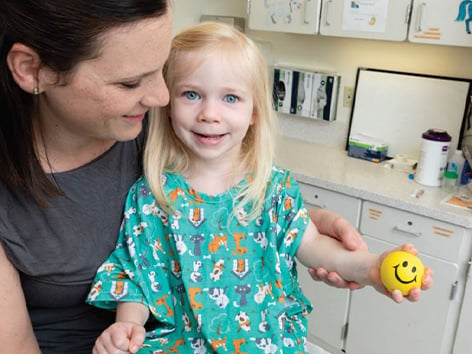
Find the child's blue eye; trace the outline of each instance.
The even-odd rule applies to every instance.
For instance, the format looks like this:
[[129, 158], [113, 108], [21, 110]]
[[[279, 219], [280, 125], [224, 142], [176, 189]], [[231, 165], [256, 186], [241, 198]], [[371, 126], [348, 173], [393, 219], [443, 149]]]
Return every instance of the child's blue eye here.
[[199, 98], [200, 96], [194, 91], [186, 91], [185, 93], [185, 97], [190, 100], [195, 100]]
[[228, 103], [235, 103], [239, 101], [239, 98], [237, 96], [230, 94], [225, 96], [225, 101]]

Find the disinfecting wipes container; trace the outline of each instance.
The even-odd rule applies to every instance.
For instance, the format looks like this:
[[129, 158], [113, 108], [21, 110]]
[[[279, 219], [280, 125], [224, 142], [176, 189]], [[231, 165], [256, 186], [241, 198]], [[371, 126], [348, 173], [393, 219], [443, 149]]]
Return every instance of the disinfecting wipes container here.
[[422, 134], [422, 140], [420, 156], [415, 175], [415, 181], [423, 185], [436, 187], [441, 185], [442, 178], [447, 166], [449, 145], [451, 141], [451, 137], [445, 130], [437, 129], [430, 129]]

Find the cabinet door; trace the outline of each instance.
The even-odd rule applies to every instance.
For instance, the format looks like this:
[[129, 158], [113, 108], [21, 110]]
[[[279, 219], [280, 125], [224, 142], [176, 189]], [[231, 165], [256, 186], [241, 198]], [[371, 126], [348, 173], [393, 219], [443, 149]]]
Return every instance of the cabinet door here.
[[[299, 264], [299, 281], [305, 294], [312, 304], [314, 308], [308, 319], [309, 340], [314, 341], [321, 345], [327, 344], [333, 348], [340, 350], [344, 347], [344, 331], [347, 320], [349, 293], [348, 289], [339, 289], [331, 287], [323, 283], [313, 281], [310, 277], [305, 267]], [[323, 208], [338, 213], [344, 217], [353, 225], [357, 227], [359, 218], [361, 201], [359, 199], [302, 183], [299, 183], [305, 204], [308, 209], [316, 209]]]
[[313, 306], [313, 310], [308, 317], [308, 340], [316, 343], [322, 346], [328, 344], [327, 350], [334, 348], [340, 351], [344, 345], [345, 326], [347, 322], [347, 317], [349, 297], [349, 290], [333, 288], [323, 283], [313, 281], [309, 275], [307, 269], [302, 264], [297, 264], [298, 270], [298, 278], [304, 293]]
[[469, 261], [469, 265], [467, 283], [463, 299], [459, 320], [456, 336], [454, 343], [454, 354], [459, 354], [470, 353], [472, 346], [472, 338], [470, 333], [472, 326], [472, 286], [471, 261]]
[[303, 183], [299, 183], [300, 189], [305, 203], [316, 209], [325, 209], [336, 213], [342, 216], [356, 228], [359, 226], [359, 221], [361, 206], [361, 200], [357, 198], [323, 188], [317, 187]]
[[331, 36], [377, 39], [397, 41], [402, 41], [406, 40], [408, 31], [408, 22], [411, 5], [411, 0], [385, 0], [363, 1], [337, 0], [323, 0], [320, 24], [320, 34]]
[[432, 44], [466, 46], [472, 46], [472, 1], [468, 0], [414, 0], [412, 15], [408, 39], [412, 42]]
[[[451, 318], [451, 305], [459, 299], [451, 300], [451, 292], [458, 275], [458, 265], [420, 253], [419, 255], [425, 264], [431, 267], [434, 271], [434, 286], [423, 294], [419, 302], [413, 303], [406, 301], [401, 304], [397, 304], [369, 287], [352, 292], [349, 319], [349, 326], [345, 349], [348, 354], [380, 353], [385, 354], [412, 353], [445, 354], [451, 353], [451, 340], [453, 325]], [[390, 244], [365, 236], [370, 251], [378, 253], [393, 246]]]
[[248, 28], [255, 30], [313, 34], [318, 33], [321, 0], [248, 0]]

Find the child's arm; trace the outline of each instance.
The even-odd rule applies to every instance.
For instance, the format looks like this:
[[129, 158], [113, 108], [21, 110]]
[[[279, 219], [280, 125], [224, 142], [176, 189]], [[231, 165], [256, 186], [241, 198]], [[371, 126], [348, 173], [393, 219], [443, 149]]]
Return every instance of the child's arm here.
[[[400, 249], [416, 255], [417, 251], [412, 245], [404, 245], [399, 248], [385, 252], [381, 255], [372, 254], [365, 250], [360, 250], [352, 251], [345, 249], [341, 242], [328, 236], [320, 234], [313, 223], [310, 220], [297, 251], [296, 256], [299, 261], [306, 266], [315, 268], [322, 267], [331, 272], [337, 272], [344, 280], [355, 282], [362, 285], [369, 285], [373, 287], [381, 293], [392, 297], [395, 302], [402, 302], [404, 298], [399, 290], [394, 290], [390, 295], [383, 285], [380, 278], [380, 268], [382, 260], [392, 251]], [[432, 286], [432, 269], [426, 266], [421, 289], [425, 290]], [[415, 286], [410, 292], [407, 298], [412, 301], [419, 301], [421, 290]]]
[[123, 302], [118, 304], [115, 323], [110, 326], [104, 331], [102, 333], [96, 341], [93, 350], [93, 354], [98, 353], [114, 353], [118, 350], [126, 352], [135, 353], [141, 348], [145, 338], [145, 332], [144, 325], [149, 315], [149, 311], [147, 307], [139, 303]]

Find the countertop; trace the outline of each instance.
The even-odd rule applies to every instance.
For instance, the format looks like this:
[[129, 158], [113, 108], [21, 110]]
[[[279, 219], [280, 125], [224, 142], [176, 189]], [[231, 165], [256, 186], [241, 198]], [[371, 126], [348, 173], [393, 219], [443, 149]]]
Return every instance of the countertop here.
[[[281, 136], [277, 141], [276, 160], [282, 168], [290, 169], [297, 181], [313, 185], [368, 201], [374, 202], [468, 228], [472, 228], [472, 210], [446, 205], [441, 202], [451, 193], [439, 187], [428, 187], [420, 184], [408, 178], [408, 173], [385, 167], [385, 162], [375, 163], [350, 157], [344, 149], [315, 144]], [[422, 190], [422, 195], [418, 197], [414, 196]]]

